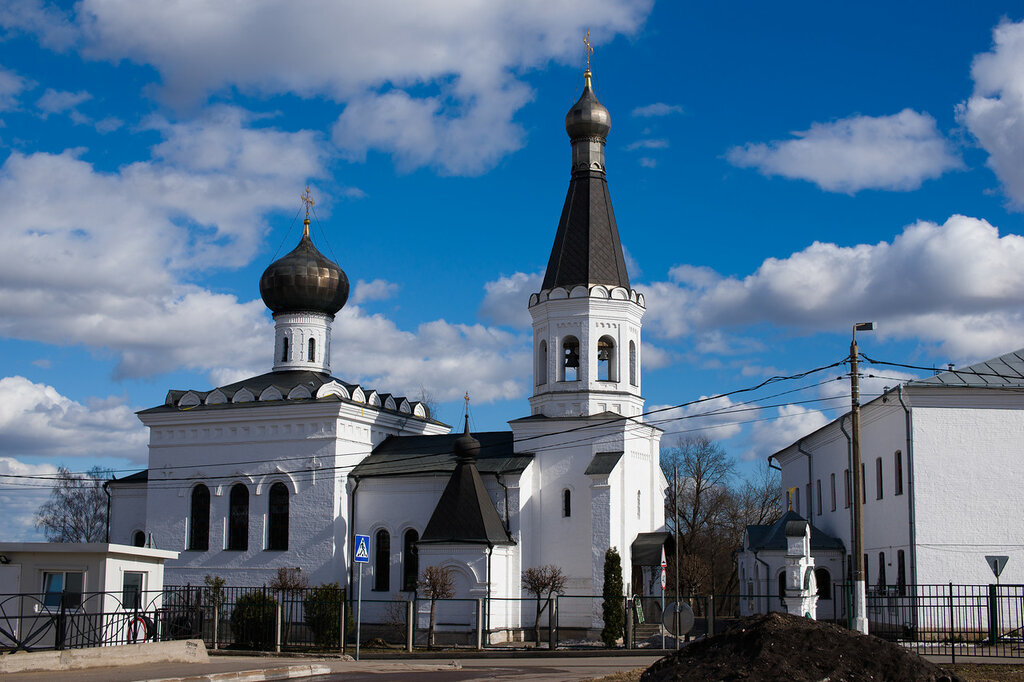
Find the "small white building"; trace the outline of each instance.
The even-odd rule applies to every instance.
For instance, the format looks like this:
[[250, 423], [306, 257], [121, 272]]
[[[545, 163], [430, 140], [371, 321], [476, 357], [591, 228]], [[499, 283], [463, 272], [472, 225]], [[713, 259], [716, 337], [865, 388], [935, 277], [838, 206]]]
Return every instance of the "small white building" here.
[[[138, 413], [150, 433], [149, 470], [111, 483], [111, 538], [126, 543], [143, 541], [182, 552], [167, 568], [168, 583], [198, 585], [208, 573], [240, 587], [267, 584], [280, 567], [299, 567], [311, 583], [354, 584], [351, 552], [356, 532], [372, 536], [372, 557], [367, 572], [372, 599], [409, 599], [423, 568], [440, 563], [454, 570], [458, 598], [520, 598], [522, 570], [554, 563], [566, 573], [569, 599], [559, 615], [560, 627], [590, 630], [601, 627], [600, 602], [589, 597], [602, 593], [605, 552], [615, 546], [623, 557], [624, 588], [634, 585], [631, 546], [639, 536], [664, 529], [664, 479], [659, 462], [660, 429], [643, 422], [641, 321], [645, 312], [645, 296], [631, 288], [607, 185], [604, 152], [611, 116], [595, 97], [587, 70], [584, 92], [564, 119], [572, 150], [570, 183], [541, 290], [525, 301], [533, 320], [534, 389], [528, 416], [510, 421], [510, 431], [471, 434], [480, 447], [469, 464], [452, 451], [458, 439], [420, 403], [331, 376], [331, 327], [348, 294], [348, 276], [316, 249], [306, 231], [295, 250], [266, 268], [259, 289], [276, 322], [273, 371], [210, 390], [169, 391], [164, 404]], [[456, 513], [444, 498], [454, 479], [464, 475], [471, 481], [474, 512], [487, 519], [483, 537], [431, 537], [429, 521]], [[497, 637], [520, 626], [527, 610], [495, 602], [488, 612], [488, 628]]]
[[[985, 556], [1009, 556], [1000, 580], [1004, 584], [1024, 584], [1024, 455], [1024, 349], [962, 369], [947, 371], [925, 379], [909, 381], [888, 389], [861, 407], [863, 538], [869, 621], [880, 619], [885, 597], [907, 595], [908, 586], [987, 585], [996, 582]], [[850, 414], [844, 415], [769, 457], [778, 463], [788, 506], [845, 547], [843, 574], [830, 570], [833, 580], [842, 574], [849, 581], [852, 518], [851, 439]], [[831, 556], [817, 558], [818, 566], [835, 566]]]
[[71, 646], [124, 643], [130, 639], [152, 637], [151, 619], [142, 624], [131, 622], [138, 612], [150, 619], [163, 604], [164, 562], [178, 558], [178, 552], [106, 543], [0, 543], [0, 647], [39, 648], [55, 646], [55, 615], [64, 614], [65, 645]]

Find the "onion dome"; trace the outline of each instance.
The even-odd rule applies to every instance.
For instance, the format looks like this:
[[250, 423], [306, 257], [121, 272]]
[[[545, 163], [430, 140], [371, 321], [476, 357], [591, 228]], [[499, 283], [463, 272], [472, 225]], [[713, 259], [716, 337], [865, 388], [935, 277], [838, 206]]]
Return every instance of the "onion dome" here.
[[570, 139], [593, 137], [605, 139], [610, 131], [611, 119], [609, 112], [597, 99], [593, 91], [591, 83], [591, 73], [588, 68], [584, 73], [585, 85], [582, 95], [565, 116], [565, 127]]
[[307, 217], [303, 236], [298, 245], [289, 253], [267, 267], [260, 279], [260, 293], [267, 307], [274, 313], [316, 312], [333, 316], [346, 304], [350, 288], [347, 276], [340, 267], [321, 253], [313, 244], [309, 234], [309, 221]]
[[470, 461], [474, 460], [478, 457], [480, 450], [480, 442], [470, 434], [467, 414], [465, 418], [464, 434], [453, 442], [453, 452], [460, 461]]

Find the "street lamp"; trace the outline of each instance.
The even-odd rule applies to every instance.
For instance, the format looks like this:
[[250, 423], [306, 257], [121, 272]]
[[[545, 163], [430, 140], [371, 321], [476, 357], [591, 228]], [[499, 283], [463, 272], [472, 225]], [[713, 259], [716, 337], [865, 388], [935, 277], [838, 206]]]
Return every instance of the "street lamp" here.
[[853, 494], [853, 564], [854, 568], [853, 583], [853, 623], [854, 629], [864, 634], [868, 634], [868, 621], [866, 611], [866, 589], [864, 568], [862, 506], [864, 481], [861, 474], [862, 468], [860, 446], [860, 412], [858, 363], [859, 353], [856, 338], [857, 331], [871, 331], [875, 329], [874, 322], [854, 323], [850, 348], [851, 380], [852, 462]]

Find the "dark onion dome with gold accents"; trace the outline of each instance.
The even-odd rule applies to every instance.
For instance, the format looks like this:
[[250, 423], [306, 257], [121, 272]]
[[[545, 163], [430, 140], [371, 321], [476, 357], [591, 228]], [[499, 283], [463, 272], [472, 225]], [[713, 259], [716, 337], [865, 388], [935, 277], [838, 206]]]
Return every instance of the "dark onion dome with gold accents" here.
[[473, 437], [470, 433], [467, 414], [465, 418], [464, 434], [456, 439], [453, 445], [453, 453], [459, 461], [463, 461], [476, 460], [480, 451], [480, 441]]
[[571, 140], [591, 137], [606, 138], [611, 129], [611, 118], [609, 112], [598, 100], [591, 86], [591, 73], [588, 69], [585, 73], [585, 87], [581, 96], [565, 116], [565, 128]]
[[350, 290], [350, 285], [346, 274], [340, 267], [322, 254], [313, 244], [309, 235], [309, 222], [307, 218], [303, 236], [295, 249], [266, 268], [260, 279], [260, 293], [267, 307], [274, 313], [316, 312], [334, 316], [345, 304]]

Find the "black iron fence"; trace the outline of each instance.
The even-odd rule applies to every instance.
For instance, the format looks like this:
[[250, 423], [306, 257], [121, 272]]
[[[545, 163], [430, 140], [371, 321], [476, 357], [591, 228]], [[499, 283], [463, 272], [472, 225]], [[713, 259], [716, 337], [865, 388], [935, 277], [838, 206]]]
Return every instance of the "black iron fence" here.
[[[0, 651], [79, 648], [187, 638], [203, 639], [211, 649], [350, 651], [357, 639], [356, 606], [337, 585], [292, 589], [185, 585], [167, 587], [158, 593], [137, 591], [0, 595]], [[552, 598], [431, 599], [396, 593], [391, 599], [362, 599], [358, 636], [361, 646], [400, 650], [421, 647], [467, 648], [500, 647], [582, 648], [601, 647], [602, 596], [560, 594]], [[920, 653], [955, 656], [1024, 657], [1024, 585], [955, 585], [871, 586], [866, 599], [870, 632]], [[778, 595], [687, 595], [678, 599], [693, 622], [685, 634], [688, 639], [714, 635], [742, 615], [785, 609]], [[664, 632], [666, 647], [675, 647], [673, 597], [622, 597], [624, 624], [617, 647], [660, 649]], [[826, 600], [819, 598], [817, 618], [848, 626], [852, 603], [848, 585], [833, 584]]]

